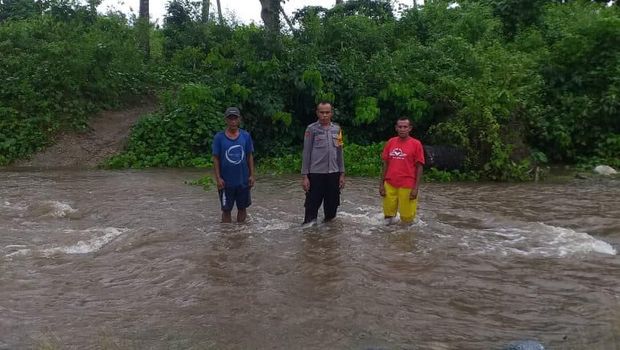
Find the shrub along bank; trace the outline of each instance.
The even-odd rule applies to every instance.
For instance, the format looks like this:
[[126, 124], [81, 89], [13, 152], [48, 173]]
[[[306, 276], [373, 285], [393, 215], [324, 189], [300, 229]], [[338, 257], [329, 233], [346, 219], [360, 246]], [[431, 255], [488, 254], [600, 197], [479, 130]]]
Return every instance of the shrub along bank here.
[[[382, 142], [394, 134], [394, 123], [398, 116], [409, 116], [414, 124], [414, 135], [426, 144], [454, 146], [466, 152], [465, 169], [459, 173], [429, 172], [443, 179], [481, 178], [496, 180], [525, 180], [533, 177], [535, 167], [550, 162], [570, 163], [597, 160], [618, 167], [620, 148], [620, 6], [608, 6], [586, 1], [532, 1], [524, 13], [517, 2], [463, 0], [455, 6], [446, 1], [427, 1], [424, 6], [395, 13], [387, 1], [350, 0], [331, 9], [306, 8], [295, 15], [296, 28], [290, 32], [274, 34], [254, 25], [201, 23], [195, 3], [176, 0], [170, 3], [162, 29], [154, 29], [148, 72], [115, 57], [140, 53], [136, 48], [129, 49], [133, 36], [111, 54], [112, 67], [137, 80], [127, 85], [106, 73], [92, 79], [86, 86], [69, 84], [83, 101], [115, 101], [115, 96], [82, 93], [93, 88], [119, 84], [117, 91], [138, 90], [156, 80], [162, 90], [162, 109], [140, 121], [135, 127], [125, 152], [107, 161], [109, 167], [190, 166], [209, 166], [211, 137], [223, 127], [222, 112], [228, 105], [239, 105], [244, 115], [244, 125], [256, 140], [256, 162], [275, 171], [299, 172], [299, 152], [305, 127], [316, 119], [313, 108], [318, 100], [331, 100], [336, 108], [334, 118], [345, 130], [347, 167], [354, 174], [377, 175], [380, 163], [378, 157]], [[14, 119], [28, 119], [43, 136], [48, 135], [36, 118], [31, 120], [24, 103], [16, 107], [9, 106], [6, 92], [0, 103]], [[29, 146], [5, 159], [22, 156], [44, 142], [27, 142]], [[61, 111], [39, 108], [48, 112], [48, 119], [63, 120]], [[97, 17], [88, 29], [114, 20]], [[118, 24], [118, 31], [131, 33], [131, 27]], [[79, 60], [97, 62], [100, 53]], [[36, 139], [25, 134], [15, 140]], [[35, 105], [46, 99], [37, 96]]]
[[[136, 48], [134, 30], [127, 25], [124, 18], [115, 16], [103, 17], [91, 14], [87, 9], [79, 7], [58, 6], [50, 8], [44, 15], [36, 14], [21, 20], [5, 18], [0, 24], [0, 165], [5, 165], [16, 159], [24, 158], [49, 143], [54, 134], [63, 129], [79, 129], [85, 127], [89, 116], [99, 109], [117, 106], [129, 97], [146, 93], [146, 72], [141, 55]], [[1, 13], [7, 14], [6, 6]]]

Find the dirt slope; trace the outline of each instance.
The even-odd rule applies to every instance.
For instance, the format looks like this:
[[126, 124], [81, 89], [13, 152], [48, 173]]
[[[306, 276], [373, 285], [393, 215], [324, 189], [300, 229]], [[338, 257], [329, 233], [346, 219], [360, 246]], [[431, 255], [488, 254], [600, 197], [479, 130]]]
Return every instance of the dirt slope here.
[[112, 111], [103, 111], [91, 119], [88, 131], [81, 133], [65, 133], [58, 136], [54, 145], [34, 155], [31, 159], [18, 161], [14, 165], [18, 167], [32, 167], [43, 168], [52, 167], [93, 168], [110, 156], [122, 150], [129, 135], [131, 126], [142, 116], [154, 111], [156, 107], [155, 101], [149, 100], [127, 109]]

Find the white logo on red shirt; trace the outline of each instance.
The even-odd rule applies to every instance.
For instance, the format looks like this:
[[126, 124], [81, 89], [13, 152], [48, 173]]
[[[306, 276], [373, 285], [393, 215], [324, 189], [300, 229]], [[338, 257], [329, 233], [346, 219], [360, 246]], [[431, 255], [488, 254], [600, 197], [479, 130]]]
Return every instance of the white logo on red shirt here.
[[389, 154], [390, 158], [401, 159], [405, 159], [407, 155], [401, 148], [395, 147], [397, 148], [392, 149]]

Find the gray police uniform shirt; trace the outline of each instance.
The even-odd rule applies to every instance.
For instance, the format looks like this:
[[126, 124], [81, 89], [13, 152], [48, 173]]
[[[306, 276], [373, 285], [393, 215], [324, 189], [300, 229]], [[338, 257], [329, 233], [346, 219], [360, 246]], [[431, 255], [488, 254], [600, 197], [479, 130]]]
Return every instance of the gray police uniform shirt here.
[[302, 156], [302, 175], [313, 173], [325, 174], [330, 173], [344, 173], [345, 169], [344, 166], [342, 140], [341, 130], [340, 126], [334, 123], [330, 123], [329, 127], [322, 127], [318, 121], [309, 125], [306, 130], [304, 136], [304, 144]]

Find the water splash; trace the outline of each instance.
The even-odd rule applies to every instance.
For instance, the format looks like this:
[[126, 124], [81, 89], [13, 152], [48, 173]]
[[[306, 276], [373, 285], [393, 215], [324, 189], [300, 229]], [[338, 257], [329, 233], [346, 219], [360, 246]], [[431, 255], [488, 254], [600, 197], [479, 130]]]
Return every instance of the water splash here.
[[10, 210], [23, 211], [27, 209], [28, 207], [27, 205], [19, 203], [13, 203], [7, 200], [5, 200], [0, 207], [1, 207], [4, 209]]
[[491, 235], [487, 241], [486, 250], [498, 251], [504, 255], [516, 254], [521, 255], [548, 256], [554, 256], [563, 257], [573, 255], [596, 253], [611, 255], [616, 255], [617, 251], [608, 243], [598, 239], [584, 232], [580, 232], [567, 228], [549, 225], [542, 223], [530, 223], [522, 227], [506, 228], [505, 227], [482, 230], [482, 233], [487, 236]]
[[65, 218], [77, 212], [77, 209], [72, 208], [70, 204], [64, 202], [53, 200], [45, 200], [40, 202], [32, 204], [28, 208], [31, 213], [35, 216], [44, 217]]
[[46, 256], [59, 253], [72, 254], [85, 254], [94, 252], [99, 250], [114, 239], [129, 230], [122, 228], [106, 227], [108, 228], [92, 228], [84, 231], [84, 234], [95, 234], [95, 236], [87, 240], [81, 240], [74, 244], [66, 246], [54, 247], [42, 250], [42, 253]]
[[10, 258], [19, 256], [23, 256], [29, 254], [31, 250], [26, 247], [26, 245], [20, 245], [9, 245], [5, 246], [3, 250], [10, 252], [6, 254], [5, 253], [5, 257]]

